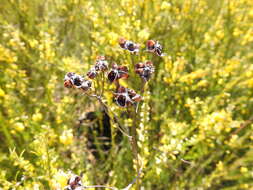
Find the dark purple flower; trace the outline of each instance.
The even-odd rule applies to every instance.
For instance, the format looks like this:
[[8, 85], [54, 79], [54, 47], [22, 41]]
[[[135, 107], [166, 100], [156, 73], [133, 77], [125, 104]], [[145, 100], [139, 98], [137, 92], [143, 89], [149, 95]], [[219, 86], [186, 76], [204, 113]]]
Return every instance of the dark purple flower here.
[[81, 177], [76, 175], [72, 176], [69, 180], [68, 178], [67, 186], [68, 185], [65, 189], [70, 190], [81, 190], [80, 186], [81, 188], [82, 186]]
[[114, 93], [116, 103], [121, 107], [127, 107], [132, 105], [137, 102], [141, 101], [142, 97], [133, 90], [131, 89], [126, 88], [122, 86], [121, 86], [117, 89], [116, 93]]
[[125, 66], [118, 66], [117, 64], [113, 64], [112, 68], [108, 75], [108, 80], [111, 82], [113, 82], [121, 78], [128, 78], [129, 74], [128, 76], [128, 68]]
[[98, 56], [97, 61], [96, 59], [95, 70], [98, 71], [104, 71], [108, 69], [108, 63], [105, 58], [104, 56]]
[[105, 58], [104, 56], [98, 56], [95, 64], [94, 67], [93, 67], [88, 71], [87, 75], [90, 79], [94, 79], [98, 74], [101, 70], [103, 72], [107, 70], [108, 68], [108, 63]]
[[90, 88], [91, 88], [92, 83], [90, 82], [92, 81], [86, 80], [81, 76], [72, 72], [70, 72], [66, 74], [64, 78], [64, 86], [68, 88], [76, 88], [81, 89], [85, 91], [86, 91]]
[[159, 56], [164, 56], [164, 54], [162, 52], [162, 47], [159, 43], [158, 41], [150, 40], [148, 40], [146, 46], [147, 44], [147, 51], [152, 52]]
[[135, 65], [135, 71], [144, 81], [148, 81], [149, 80], [151, 76], [154, 71], [154, 67], [152, 62], [151, 61], [147, 61], [144, 63], [139, 63]]
[[90, 79], [94, 79], [97, 75], [98, 73], [94, 67], [93, 67], [88, 71], [87, 75]]
[[119, 40], [119, 44], [121, 48], [129, 51], [132, 53], [138, 53], [139, 51], [139, 45], [131, 41], [127, 40], [123, 39], [125, 38], [120, 38]]
[[73, 83], [73, 79], [72, 79], [75, 74], [76, 73], [70, 72], [66, 74], [64, 78], [64, 86], [67, 88], [73, 88], [74, 87]]

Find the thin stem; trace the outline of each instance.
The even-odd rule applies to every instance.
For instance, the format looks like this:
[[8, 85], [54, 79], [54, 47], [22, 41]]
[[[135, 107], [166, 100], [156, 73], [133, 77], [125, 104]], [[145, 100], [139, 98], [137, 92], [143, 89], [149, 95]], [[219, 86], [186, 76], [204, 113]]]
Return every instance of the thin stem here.
[[49, 150], [48, 143], [48, 138], [47, 137], [49, 136], [47, 136], [45, 142], [46, 149], [47, 159], [47, 163], [48, 171], [49, 179], [53, 178], [52, 177], [52, 176], [51, 166], [50, 161], [51, 163]]
[[[137, 136], [137, 132], [136, 128], [137, 122], [137, 118], [135, 113], [133, 110], [132, 114], [133, 112], [133, 126], [131, 128], [131, 133], [132, 137], [131, 141], [132, 149], [136, 162], [136, 167], [137, 173], [139, 172], [140, 168], [139, 162], [138, 151]], [[136, 189], [138, 190], [139, 188], [139, 180], [137, 177], [136, 182]]]
[[108, 116], [109, 116], [109, 110], [110, 110], [113, 115], [113, 120], [116, 124], [117, 123], [118, 128], [121, 132], [122, 134], [126, 136], [130, 139], [132, 139], [132, 136], [128, 135], [127, 132], [125, 132], [123, 128], [119, 122], [119, 119], [118, 118], [111, 109], [109, 109], [109, 108], [102, 100], [100, 96], [94, 95], [87, 95], [90, 97], [96, 98], [104, 108], [104, 109]]
[[[145, 86], [147, 82], [143, 80], [142, 83], [140, 94], [142, 97], [143, 95], [145, 90]], [[136, 106], [136, 108], [135, 112], [138, 113], [139, 103], [141, 102], [138, 102]]]
[[102, 85], [101, 98], [103, 96], [105, 88], [105, 76], [103, 71], [102, 74]]
[[[138, 111], [138, 105], [137, 103], [137, 107], [135, 111], [134, 108], [132, 112], [133, 124], [131, 128], [131, 134], [132, 138], [131, 141], [132, 149], [136, 162], [136, 164], [137, 176], [140, 169], [138, 154], [138, 150], [137, 137], [137, 132], [136, 128], [137, 124], [137, 116], [136, 118], [137, 114], [136, 114]], [[136, 189], [139, 190], [139, 178], [136, 178]], [[131, 56], [131, 62], [134, 68], [135, 65], [135, 61], [133, 56]], [[145, 84], [143, 84], [143, 87], [142, 91], [144, 88]]]
[[106, 188], [114, 190], [119, 190], [117, 188], [113, 187], [106, 186], [102, 185], [95, 185], [93, 186], [83, 186], [83, 189], [96, 188]]
[[[136, 161], [136, 169], [138, 173], [139, 170], [139, 164], [138, 151], [136, 138], [133, 137], [131, 142], [132, 148], [133, 153]], [[136, 189], [138, 190], [139, 188], [139, 181], [137, 178], [136, 183]], [[133, 129], [133, 130], [134, 131], [136, 129]], [[131, 127], [133, 128], [135, 127]]]
[[250, 125], [253, 121], [253, 116], [250, 117], [250, 118], [240, 125], [240, 127], [231, 134], [234, 135], [238, 134], [241, 130]]

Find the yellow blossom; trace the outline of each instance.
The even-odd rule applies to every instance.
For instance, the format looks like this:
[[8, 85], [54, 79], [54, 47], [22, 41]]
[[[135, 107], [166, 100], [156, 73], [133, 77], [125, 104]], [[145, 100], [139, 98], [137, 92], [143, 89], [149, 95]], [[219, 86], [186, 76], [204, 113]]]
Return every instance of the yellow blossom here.
[[241, 167], [240, 170], [241, 173], [244, 173], [248, 172], [248, 168], [246, 167]]
[[41, 121], [43, 117], [43, 115], [42, 114], [38, 112], [38, 113], [33, 114], [32, 116], [32, 120], [36, 122]]
[[59, 171], [58, 172], [54, 174], [52, 182], [52, 186], [55, 188], [64, 189], [62, 188], [66, 187], [67, 183], [68, 178], [69, 180], [70, 175], [66, 173], [61, 170]]
[[62, 134], [59, 138], [60, 138], [60, 142], [65, 145], [69, 145], [73, 143], [73, 135], [72, 130], [64, 130]]
[[5, 94], [4, 89], [3, 91], [0, 87], [0, 97], [3, 97]]
[[24, 124], [20, 122], [18, 122], [14, 124], [14, 129], [19, 132], [22, 132], [25, 128]]
[[162, 10], [169, 10], [171, 8], [171, 4], [169, 2], [163, 1], [161, 7]]
[[224, 162], [220, 161], [216, 164], [216, 166], [219, 171], [223, 171], [224, 167], [223, 163]]

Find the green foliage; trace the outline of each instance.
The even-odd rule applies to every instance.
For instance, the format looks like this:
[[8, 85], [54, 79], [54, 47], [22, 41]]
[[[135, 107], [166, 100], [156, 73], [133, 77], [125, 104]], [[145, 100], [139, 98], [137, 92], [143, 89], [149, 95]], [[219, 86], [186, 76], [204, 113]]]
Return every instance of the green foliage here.
[[[253, 127], [252, 123], [253, 103], [253, 0], [136, 0], [54, 0], [50, 1], [28, 0], [1, 0], [0, 7], [0, 140], [0, 189], [63, 189], [71, 172], [83, 175], [83, 184], [88, 185], [100, 184], [124, 188], [136, 175], [131, 148], [127, 137], [121, 135], [112, 120], [109, 121], [111, 137], [109, 142], [110, 148], [105, 150], [103, 141], [96, 128], [104, 129], [102, 106], [97, 101], [93, 101], [77, 91], [68, 90], [63, 88], [63, 79], [66, 72], [85, 74], [92, 65], [98, 55], [105, 55], [110, 62], [127, 65], [133, 70], [132, 64], [147, 59], [152, 60], [157, 70], [145, 89], [143, 102], [140, 104], [137, 130], [138, 136], [139, 155], [143, 163], [143, 171], [139, 185], [149, 189], [163, 190], [168, 189], [253, 189]], [[119, 36], [135, 41], [143, 48], [148, 39], [158, 40], [164, 47], [165, 57], [156, 57], [144, 52], [135, 57], [120, 49], [118, 45]], [[119, 108], [112, 100], [112, 94], [105, 92], [105, 97], [110, 107], [119, 117], [121, 123], [130, 128], [132, 121], [124, 110]], [[130, 88], [140, 90], [140, 80], [137, 76], [121, 83], [125, 85], [136, 84]], [[80, 120], [90, 112], [95, 113], [95, 120]], [[104, 84], [109, 91], [113, 86], [109, 84]], [[103, 84], [95, 83], [97, 87]], [[90, 142], [94, 145], [91, 149]]]

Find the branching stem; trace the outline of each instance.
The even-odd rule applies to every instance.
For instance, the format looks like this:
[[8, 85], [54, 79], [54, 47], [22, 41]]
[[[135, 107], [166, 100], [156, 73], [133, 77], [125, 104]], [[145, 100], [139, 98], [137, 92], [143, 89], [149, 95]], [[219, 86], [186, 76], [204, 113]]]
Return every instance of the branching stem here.
[[104, 108], [104, 109], [108, 116], [110, 116], [109, 109], [111, 113], [113, 114], [113, 121], [117, 124], [118, 128], [121, 132], [121, 133], [127, 137], [131, 140], [132, 139], [132, 135], [131, 137], [127, 132], [126, 133], [120, 123], [118, 118], [115, 113], [111, 110], [110, 110], [109, 107], [105, 104], [100, 96], [93, 94], [95, 95], [87, 95], [90, 97], [96, 98]]

